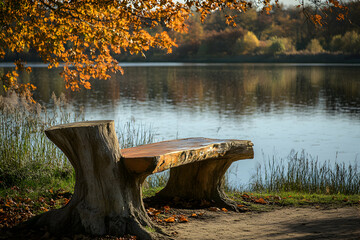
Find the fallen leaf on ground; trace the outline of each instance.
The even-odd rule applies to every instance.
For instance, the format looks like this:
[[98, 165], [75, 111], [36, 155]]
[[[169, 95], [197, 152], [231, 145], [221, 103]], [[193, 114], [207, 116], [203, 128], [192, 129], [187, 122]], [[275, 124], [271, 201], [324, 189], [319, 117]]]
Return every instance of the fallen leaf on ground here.
[[180, 215], [179, 218], [179, 222], [181, 223], [188, 222], [188, 220], [184, 215]]
[[243, 194], [242, 197], [245, 198], [250, 198], [248, 194]]
[[170, 206], [164, 206], [163, 208], [165, 212], [169, 212], [170, 210]]
[[224, 212], [228, 212], [229, 211], [225, 208], [220, 209]]
[[256, 199], [255, 202], [258, 203], [263, 204], [267, 204], [267, 202], [262, 198], [258, 199]]
[[192, 217], [196, 217], [197, 215], [198, 214], [194, 213], [190, 216]]
[[175, 222], [175, 218], [174, 217], [170, 217], [164, 220], [164, 221], [168, 223], [172, 223]]
[[161, 212], [161, 211], [154, 208], [149, 208], [148, 210], [147, 208], [147, 213], [151, 216], [155, 216], [160, 214]]

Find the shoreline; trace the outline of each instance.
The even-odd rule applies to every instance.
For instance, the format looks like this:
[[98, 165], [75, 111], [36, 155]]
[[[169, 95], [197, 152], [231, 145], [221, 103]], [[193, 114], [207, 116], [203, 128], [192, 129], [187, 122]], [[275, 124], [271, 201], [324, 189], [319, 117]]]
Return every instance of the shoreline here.
[[[223, 56], [219, 57], [211, 56], [190, 56], [182, 58], [178, 58], [170, 55], [152, 56], [151, 55], [146, 58], [139, 56], [114, 56], [115, 59], [119, 61], [119, 63], [171, 63], [201, 63], [205, 64], [210, 63], [220, 63], [224, 64], [229, 63], [240, 63], [244, 64], [248, 63], [250, 64], [254, 63], [265, 64], [334, 64], [360, 64], [360, 54], [349, 54], [327, 53], [321, 53], [319, 54], [288, 54], [270, 55], [266, 54], [256, 55]], [[21, 59], [25, 62], [40, 65], [48, 65], [41, 61], [41, 58], [34, 56], [28, 56], [19, 54], [15, 57], [9, 57], [0, 60], [0, 67], [7, 66], [12, 67], [14, 60]]]

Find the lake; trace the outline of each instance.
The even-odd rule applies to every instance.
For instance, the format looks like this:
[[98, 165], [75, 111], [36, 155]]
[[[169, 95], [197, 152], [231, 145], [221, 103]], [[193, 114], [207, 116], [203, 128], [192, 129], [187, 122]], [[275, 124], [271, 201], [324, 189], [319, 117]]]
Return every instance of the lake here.
[[360, 65], [292, 64], [192, 64], [170, 63], [153, 63], [131, 64], [124, 64], [125, 75], [115, 74], [111, 80], [103, 81], [93, 81], [92, 89], [78, 92], [71, 92], [65, 89], [63, 81], [59, 75], [60, 70], [48, 69], [40, 64], [34, 64], [32, 75], [20, 75], [24, 79], [31, 80], [38, 88], [35, 94], [35, 99], [52, 109], [51, 96], [52, 92], [65, 94], [74, 111], [84, 108], [86, 120], [113, 119], [120, 126], [134, 118], [139, 123], [150, 124], [157, 133], [156, 140], [165, 140], [178, 138], [197, 137], [245, 139], [250, 140], [254, 143], [255, 159], [235, 162], [230, 169], [230, 181], [233, 186], [239, 186], [247, 182], [255, 170], [256, 164], [274, 156], [285, 159], [292, 150], [305, 152], [322, 161], [326, 160], [352, 163], [360, 160]]

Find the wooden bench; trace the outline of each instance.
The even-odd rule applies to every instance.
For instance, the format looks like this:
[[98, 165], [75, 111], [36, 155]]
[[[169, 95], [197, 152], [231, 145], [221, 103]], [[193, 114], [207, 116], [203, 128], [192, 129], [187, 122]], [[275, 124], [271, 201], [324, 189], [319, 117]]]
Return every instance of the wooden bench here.
[[[166, 187], [156, 195], [160, 198], [172, 198], [176, 196], [185, 199], [207, 200], [219, 205], [229, 204], [236, 209], [226, 197], [223, 190], [224, 174], [234, 160], [253, 158], [253, 145], [250, 141], [238, 140], [224, 140], [201, 138], [191, 138], [167, 141], [130, 148], [120, 150], [116, 135], [113, 121], [89, 121], [55, 126], [45, 130], [46, 134], [66, 155], [75, 169], [76, 179], [74, 193], [70, 202], [63, 208], [45, 213], [34, 218], [30, 223], [36, 226], [46, 226], [51, 233], [87, 233], [97, 235], [107, 234], [121, 236], [128, 234], [136, 235], [140, 239], [150, 239], [166, 236], [162, 230], [154, 225], [148, 217], [143, 204], [141, 187], [146, 177], [151, 174], [170, 169], [170, 177]], [[150, 228], [155, 229], [155, 233], [147, 230]]]

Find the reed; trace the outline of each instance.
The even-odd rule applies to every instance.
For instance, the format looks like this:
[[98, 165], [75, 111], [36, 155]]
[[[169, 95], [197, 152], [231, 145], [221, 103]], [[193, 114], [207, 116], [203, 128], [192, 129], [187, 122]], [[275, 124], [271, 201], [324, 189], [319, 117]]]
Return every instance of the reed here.
[[155, 132], [151, 125], [147, 125], [142, 123], [137, 123], [135, 119], [133, 117], [130, 121], [126, 122], [123, 126], [118, 128], [117, 133], [117, 134], [119, 141], [120, 149], [133, 147], [146, 144], [153, 143], [155, 139]]
[[332, 163], [329, 161], [322, 162], [303, 151], [299, 153], [294, 151], [292, 151], [286, 160], [273, 157], [257, 167], [256, 172], [250, 182], [251, 190], [257, 192], [299, 192], [329, 194], [360, 194], [360, 173], [356, 160], [354, 164], [347, 164], [343, 162], [339, 163], [339, 162]]
[[53, 95], [53, 100], [55, 104], [55, 110], [50, 113], [43, 107], [39, 104], [30, 104], [25, 100], [18, 97], [15, 94], [5, 97], [0, 96], [0, 175], [1, 183], [0, 187], [4, 188], [20, 184], [22, 182], [30, 182], [34, 180], [44, 180], [56, 177], [72, 178], [72, 168], [62, 152], [51, 142], [46, 137], [43, 131], [51, 125], [69, 122], [71, 116], [66, 109], [66, 104], [60, 99]]
[[[155, 140], [156, 132], [151, 125], [140, 123], [136, 122], [135, 118], [133, 118], [120, 127], [117, 128], [117, 132], [119, 143], [121, 149], [133, 147], [141, 145], [153, 143]], [[151, 189], [157, 189], [161, 188], [165, 186], [168, 180], [169, 176], [169, 171], [159, 173], [153, 174], [146, 178], [143, 185], [143, 189], [148, 192], [150, 188]]]

